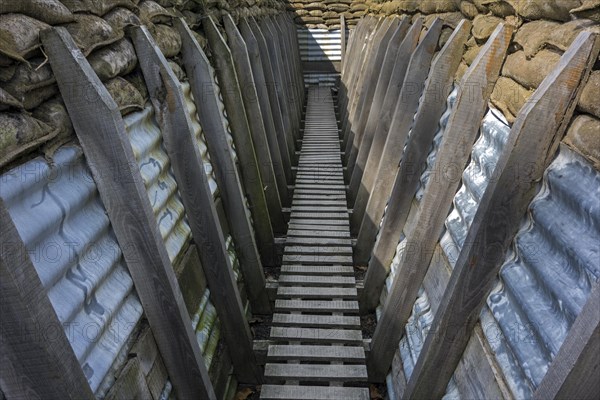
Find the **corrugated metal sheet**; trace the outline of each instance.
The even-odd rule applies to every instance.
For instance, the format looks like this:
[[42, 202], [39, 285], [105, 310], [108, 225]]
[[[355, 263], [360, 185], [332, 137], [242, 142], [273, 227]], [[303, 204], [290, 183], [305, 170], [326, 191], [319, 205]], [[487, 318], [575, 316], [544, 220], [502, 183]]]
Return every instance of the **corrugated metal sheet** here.
[[[341, 30], [331, 30], [298, 28], [297, 33], [300, 56], [302, 61], [320, 61], [341, 62]], [[310, 86], [314, 85], [323, 86], [335, 86], [339, 78], [339, 73], [308, 72], [304, 72], [304, 82], [305, 86]]]
[[334, 30], [330, 31], [322, 29], [314, 29], [298, 28], [297, 33], [300, 55], [302, 61], [341, 61], [341, 30]]
[[[473, 147], [470, 162], [462, 173], [462, 185], [455, 195], [452, 208], [446, 220], [446, 232], [442, 235], [441, 245], [448, 258], [452, 257], [451, 265], [453, 266], [463, 244], [484, 192], [494, 175], [497, 162], [504, 149], [505, 144], [510, 132], [510, 128], [506, 120], [498, 110], [490, 109], [482, 121], [479, 137]], [[425, 288], [421, 286], [411, 314], [405, 327], [405, 334], [400, 343], [400, 354], [405, 375], [408, 380], [417, 361], [434, 318], [430, 303]], [[386, 289], [390, 289], [397, 271], [397, 266], [403, 256], [406, 241], [404, 237], [397, 249], [397, 253], [393, 261], [391, 270], [386, 282]], [[459, 392], [452, 377], [445, 398], [459, 398]], [[385, 294], [382, 294], [382, 300], [385, 300]]]
[[541, 189], [530, 205], [523, 225], [517, 234], [499, 274], [499, 281], [487, 300], [487, 306], [482, 313], [482, 324], [487, 323], [486, 336], [505, 375], [511, 377], [509, 384], [515, 394], [529, 393], [538, 386], [566, 336], [572, 324], [588, 298], [592, 283], [600, 279], [600, 180], [600, 172], [596, 170], [583, 158], [566, 147], [561, 147], [559, 155], [546, 171]]
[[437, 153], [450, 115], [452, 111], [452, 108], [456, 99], [458, 88], [455, 88], [448, 97], [447, 100], [446, 110], [441, 117], [438, 125], [438, 129], [434, 137], [431, 149], [427, 157], [427, 164], [420, 178], [420, 185], [415, 196], [416, 200], [420, 202], [424, 193], [424, 189], [431, 174]]
[[196, 107], [189, 83], [185, 82], [181, 84], [188, 113], [190, 117], [196, 140], [204, 165], [204, 167], [208, 180], [211, 192], [215, 198], [218, 194], [218, 188], [214, 173], [214, 172], [203, 131], [199, 121]]
[[60, 148], [55, 154], [52, 165], [42, 158], [34, 159], [4, 174], [1, 178], [0, 193], [26, 246], [32, 250], [31, 259], [53, 306], [93, 391], [97, 392], [109, 371], [118, 369], [124, 360], [119, 355], [141, 317], [143, 311], [103, 205], [80, 148], [72, 145]]
[[144, 110], [127, 115], [124, 120], [131, 144], [161, 234], [164, 241], [171, 261], [175, 264], [182, 258], [191, 238], [191, 231], [186, 217], [185, 212], [171, 168], [170, 160], [163, 147], [161, 130], [156, 121], [153, 108], [149, 103]]

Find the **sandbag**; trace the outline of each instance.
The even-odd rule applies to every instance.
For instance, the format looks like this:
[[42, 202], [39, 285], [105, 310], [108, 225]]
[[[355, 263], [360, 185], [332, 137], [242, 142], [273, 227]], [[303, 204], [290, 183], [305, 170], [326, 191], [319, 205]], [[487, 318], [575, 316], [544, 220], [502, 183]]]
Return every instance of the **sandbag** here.
[[15, 98], [9, 93], [0, 87], [0, 111], [4, 111], [12, 107], [13, 108], [23, 108], [23, 107], [22, 103]]
[[16, 13], [23, 14], [43, 22], [51, 25], [67, 23], [73, 21], [74, 17], [70, 10], [66, 7], [58, 0], [4, 0], [0, 2], [0, 14], [11, 13]]
[[510, 78], [517, 82], [526, 88], [531, 89], [537, 88], [545, 77], [549, 74], [555, 65], [560, 60], [561, 55], [556, 52], [549, 50], [542, 50], [533, 57], [528, 59], [523, 51], [518, 51], [512, 54], [507, 57], [502, 70], [502, 75]]
[[597, 133], [600, 132], [600, 120], [587, 115], [578, 115], [572, 122], [563, 141], [566, 144], [588, 159], [593, 164], [596, 169], [600, 170], [600, 135]]
[[104, 16], [104, 20], [109, 23], [115, 32], [123, 32], [127, 26], [138, 26], [142, 24], [138, 16], [131, 11], [125, 8], [121, 7], [117, 7], [108, 13]]
[[175, 62], [168, 59], [168, 63], [170, 67], [174, 74], [180, 82], [182, 82], [186, 79], [186, 75], [181, 66]]
[[[12, 76], [3, 83], [4, 89], [20, 102], [24, 108], [29, 110], [34, 108], [58, 92], [58, 88], [55, 84], [55, 79], [51, 68], [49, 64], [43, 64], [43, 60], [37, 59], [33, 59], [32, 64], [20, 63], [14, 68]], [[40, 65], [38, 68], [33, 65]]]
[[362, 3], [353, 3], [350, 7], [350, 11], [352, 12], [363, 11], [367, 11], [369, 8], [366, 4]]
[[5, 165], [19, 156], [56, 136], [57, 132], [48, 125], [25, 113], [13, 112], [0, 112], [0, 167]]
[[524, 24], [516, 33], [514, 37], [514, 42], [518, 44], [524, 51], [527, 57], [532, 57], [539, 51], [546, 47], [555, 48], [564, 52], [580, 32], [585, 29], [597, 32], [600, 31], [600, 27], [592, 21], [588, 20], [575, 20], [562, 24], [549, 21], [535, 21]]
[[472, 19], [476, 17], [479, 13], [478, 9], [477, 8], [472, 2], [464, 0], [460, 2], [460, 10], [463, 15], [470, 19]]
[[41, 44], [39, 40], [39, 33], [51, 26], [39, 20], [20, 14], [2, 14], [0, 17], [0, 53], [12, 59], [24, 62], [28, 58], [37, 53]]
[[313, 2], [304, 6], [303, 8], [310, 11], [311, 10], [318, 10], [323, 11], [327, 8], [325, 4], [318, 2]]
[[505, 1], [499, 0], [492, 0], [485, 4], [491, 12], [495, 15], [503, 18], [510, 15], [515, 15], [516, 13], [515, 9], [511, 5]]
[[350, 7], [346, 4], [331, 4], [333, 5], [329, 5], [327, 9], [334, 12], [340, 13], [348, 10], [349, 8]]
[[577, 8], [570, 10], [570, 14], [574, 15], [577, 18], [584, 18], [592, 20], [596, 22], [600, 22], [600, 0], [584, 0], [581, 6]]
[[134, 47], [128, 39], [125, 38], [115, 43], [97, 50], [88, 57], [88, 61], [100, 79], [104, 81], [118, 76], [127, 74], [134, 69], [138, 62]]
[[140, 20], [144, 23], [167, 23], [171, 21], [174, 15], [156, 2], [149, 0], [145, 0], [139, 4], [139, 14]]
[[76, 14], [76, 21], [65, 26], [73, 38], [76, 44], [81, 50], [86, 57], [95, 49], [115, 42], [123, 37], [123, 32], [116, 32], [111, 25], [101, 18], [94, 15], [84, 14]]
[[482, 46], [474, 45], [476, 46], [468, 47], [467, 51], [463, 54], [463, 59], [466, 64], [470, 66], [479, 53], [483, 46], [482, 44]]
[[471, 32], [473, 36], [480, 42], [485, 42], [491, 35], [497, 26], [504, 21], [502, 19], [491, 15], [478, 15], [474, 18]]
[[571, 9], [581, 6], [581, 0], [554, 0], [550, 1], [544, 0], [506, 0], [515, 10], [517, 14], [526, 19], [532, 20], [547, 19], [559, 21], [569, 21], [570, 17], [569, 13]]
[[60, 0], [70, 11], [80, 13], [90, 13], [99, 16], [103, 16], [116, 7], [125, 7], [132, 10], [136, 9], [135, 3], [130, 0]]
[[459, 8], [454, 0], [421, 0], [419, 3], [418, 8], [422, 13], [427, 14], [447, 12], [457, 11]]
[[56, 136], [44, 146], [43, 150], [46, 155], [50, 157], [54, 154], [55, 150], [67, 142], [75, 137], [74, 129], [72, 123], [62, 99], [59, 97], [55, 97], [43, 103], [33, 111], [33, 117], [45, 123], [49, 126], [56, 132]]
[[522, 107], [530, 97], [533, 92], [528, 90], [513, 80], [509, 78], [501, 76], [497, 81], [490, 98], [491, 102], [499, 109], [503, 112], [508, 122], [514, 122], [518, 113]]
[[300, 17], [309, 15], [309, 11], [302, 9], [295, 11], [295, 14]]
[[143, 109], [146, 102], [145, 101], [142, 95], [135, 86], [134, 86], [125, 79], [118, 77], [110, 80], [105, 83], [105, 86], [113, 99], [117, 104], [122, 115], [126, 115], [132, 112]]
[[140, 94], [142, 96], [144, 104], [149, 101], [149, 94], [143, 75], [139, 67], [131, 73], [123, 77], [126, 80], [132, 85], [133, 85]]
[[157, 45], [165, 57], [173, 57], [177, 55], [180, 51], [182, 43], [181, 37], [178, 32], [174, 29], [166, 25], [160, 24], [156, 24], [149, 29]]
[[596, 70], [591, 72], [590, 76], [582, 91], [579, 101], [578, 105], [578, 109], [582, 111], [593, 115], [598, 118], [600, 118], [600, 101], [598, 101], [598, 95], [600, 92], [600, 71]]
[[309, 13], [310, 16], [317, 17], [323, 17], [323, 11], [319, 10], [310, 10]]

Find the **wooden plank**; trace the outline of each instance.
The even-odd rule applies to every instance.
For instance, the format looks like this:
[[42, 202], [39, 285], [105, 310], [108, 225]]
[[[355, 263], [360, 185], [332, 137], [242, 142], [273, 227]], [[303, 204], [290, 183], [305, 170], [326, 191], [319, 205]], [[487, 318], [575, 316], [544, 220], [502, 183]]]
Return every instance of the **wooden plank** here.
[[365, 165], [381, 113], [386, 111], [382, 109], [392, 72], [396, 63], [398, 52], [410, 25], [410, 21], [409, 17], [405, 16], [394, 33], [387, 46], [385, 56], [380, 67], [380, 72], [373, 97], [371, 106], [363, 132], [363, 138], [354, 163], [355, 167], [352, 172], [350, 180], [350, 187], [349, 196], [352, 203], [354, 203]]
[[343, 255], [352, 254], [352, 248], [350, 245], [326, 246], [316, 246], [294, 245], [286, 245], [284, 252], [286, 254], [315, 255], [313, 256], [324, 255]]
[[305, 225], [314, 225], [313, 229], [319, 226], [318, 230], [319, 229], [327, 229], [327, 226], [343, 226], [347, 230], [349, 224], [347, 218], [334, 220], [332, 219], [325, 219], [321, 220], [317, 219], [306, 219], [311, 216], [316, 217], [317, 216], [313, 214], [307, 213], [307, 215], [298, 216], [296, 215], [292, 215], [290, 225], [294, 224]]
[[366, 366], [362, 365], [325, 365], [293, 364], [267, 364], [265, 367], [265, 376], [269, 381], [286, 380], [311, 381], [334, 381], [339, 380], [343, 381], [366, 382], [367, 378], [367, 373]]
[[334, 288], [312, 287], [287, 287], [283, 286], [278, 288], [277, 295], [280, 298], [288, 298], [290, 297], [306, 299], [329, 299], [333, 298], [348, 299], [352, 299], [356, 298], [357, 294], [356, 288]]
[[354, 287], [356, 282], [354, 277], [338, 276], [315, 276], [293, 275], [281, 275], [278, 281], [280, 285], [295, 285], [318, 286], [328, 286], [333, 287], [337, 286]]
[[[203, 28], [213, 55], [214, 70], [210, 71], [218, 78], [218, 84], [215, 88], [223, 102], [230, 127], [226, 127], [233, 137], [241, 170], [240, 179], [243, 183], [244, 192], [247, 196], [253, 218], [256, 238], [262, 258], [267, 263], [273, 244], [274, 235], [271, 221], [270, 210], [278, 214], [279, 232], [282, 233], [283, 225], [283, 216], [281, 212], [281, 204], [278, 200], [268, 208], [264, 187], [270, 188], [271, 195], [278, 195], [274, 182], [263, 181], [263, 177], [259, 165], [256, 148], [265, 145], [266, 139], [255, 130], [263, 126], [256, 117], [250, 118], [252, 122], [252, 130], [246, 113], [245, 104], [232, 55], [228, 46], [211, 17], [202, 19]], [[270, 165], [270, 156], [267, 152], [261, 160], [260, 164], [266, 166]], [[259, 143], [255, 143], [255, 139], [259, 139]], [[249, 89], [244, 88], [245, 93]], [[264, 177], [270, 177], [270, 173]]]
[[[390, 196], [402, 156], [405, 143], [413, 123], [414, 117], [419, 106], [419, 102], [438, 41], [442, 26], [442, 20], [436, 18], [423, 39], [417, 46], [412, 55], [407, 69], [402, 87], [389, 129], [394, 134], [388, 134], [380, 159], [379, 167], [367, 205], [357, 238], [356, 252], [355, 256], [357, 263], [362, 264], [368, 263], [379, 227], [372, 221], [380, 221], [384, 214], [385, 208]], [[355, 204], [360, 207], [362, 203]]]
[[286, 239], [286, 245], [319, 245], [320, 247], [329, 246], [350, 246], [353, 244], [349, 238], [338, 238], [316, 237], [304, 237], [306, 238], [298, 237], [294, 237], [288, 236]]
[[283, 139], [278, 138], [279, 124], [280, 123], [279, 116], [273, 114], [278, 111], [279, 107], [273, 108], [274, 105], [271, 100], [271, 94], [267, 86], [265, 74], [267, 73], [262, 64], [259, 44], [248, 24], [244, 19], [240, 19], [239, 28], [247, 49], [253, 77], [257, 94], [257, 99], [264, 124], [268, 142], [268, 147], [270, 152], [278, 188], [280, 198], [282, 205], [288, 205], [291, 199], [286, 185], [293, 182], [293, 178], [292, 171], [285, 169], [290, 167], [289, 156], [283, 160], [288, 153], [282, 154], [281, 148], [284, 144], [279, 142]]
[[[224, 260], [228, 257], [223, 234], [217, 235], [214, 226], [210, 231], [204, 225], [217, 223], [218, 219], [209, 187], [201, 184], [205, 179], [203, 162], [194, 139], [194, 134], [186, 110], [185, 102], [179, 82], [171, 70], [166, 60], [145, 28], [136, 28], [131, 31], [137, 54], [142, 55], [140, 63], [153, 105], [163, 134], [165, 147], [169, 155], [173, 169], [192, 230], [196, 243], [208, 242], [222, 251], [220, 261], [223, 269], [228, 265]], [[245, 262], [239, 261], [244, 277], [244, 282], [253, 308], [258, 313], [270, 313], [269, 299], [264, 291], [265, 283], [264, 271], [260, 262]], [[177, 105], [174, 109], [167, 103], [166, 98]], [[197, 210], [203, 205], [204, 211]], [[272, 244], [267, 243], [267, 248], [271, 248]], [[203, 265], [208, 263], [205, 257]], [[273, 236], [269, 225], [270, 236]], [[205, 222], [207, 218], [213, 222]], [[213, 232], [215, 237], [209, 237]], [[208, 249], [202, 249], [203, 254]], [[190, 171], [193, 167], [197, 171]], [[212, 256], [210, 263], [214, 263]]]
[[301, 220], [301, 222], [290, 221], [288, 235], [305, 236], [310, 232], [314, 232], [317, 228], [323, 236], [332, 237], [350, 237], [349, 229], [347, 224], [343, 225], [320, 225], [306, 224], [305, 221], [307, 220]]
[[42, 41], [74, 127], [120, 246], [140, 299], [175, 388], [181, 396], [192, 397], [215, 398], [207, 373], [175, 275], [157, 225], [118, 107], [65, 28], [55, 28], [44, 31]]
[[[216, 164], [215, 171], [224, 207], [232, 237], [242, 270], [246, 279], [254, 279], [255, 287], [250, 292], [252, 300], [261, 299], [262, 305], [265, 306], [264, 295], [260, 293], [264, 285], [261, 280], [262, 272], [261, 259], [256, 245], [253, 228], [246, 209], [245, 198], [236, 164], [227, 141], [227, 129], [221, 117], [218, 88], [215, 84], [214, 71], [204, 53], [183, 20], [177, 20], [175, 25], [182, 38], [182, 56], [196, 104], [201, 125], [202, 125], [212, 161]], [[263, 251], [267, 259], [272, 252], [268, 245]]]
[[361, 307], [368, 311], [373, 311], [379, 303], [379, 297], [389, 270], [399, 240], [411, 207], [412, 202], [420, 181], [420, 173], [415, 168], [424, 165], [431, 146], [432, 139], [437, 129], [438, 122], [446, 107], [446, 102], [456, 70], [462, 58], [461, 52], [470, 32], [471, 25], [469, 21], [463, 20], [457, 27], [433, 63], [423, 91], [423, 95], [401, 163], [395, 181], [387, 207], [386, 216], [380, 229], [379, 237], [370, 256], [365, 282], [364, 296], [361, 300]]
[[325, 344], [328, 343], [353, 343], [357, 342], [362, 343], [362, 332], [359, 330], [335, 329], [304, 327], [272, 327], [270, 337], [272, 340], [285, 341], [290, 341], [313, 342]]
[[345, 152], [345, 164], [348, 166], [347, 173], [348, 180], [351, 177], [358, 151], [361, 144], [368, 115], [370, 112], [374, 94], [379, 76], [382, 72], [380, 68], [384, 59], [387, 49], [390, 40], [396, 31], [400, 24], [400, 19], [393, 17], [390, 21], [389, 25], [382, 25], [373, 40], [373, 45], [372, 52], [369, 56], [368, 64], [366, 66], [366, 71], [373, 71], [373, 73], [365, 74], [364, 80], [357, 106], [355, 118], [355, 124], [350, 129], [350, 134], [346, 143]]
[[291, 314], [275, 313], [273, 316], [273, 326], [305, 326], [315, 328], [321, 327], [326, 328], [360, 329], [361, 325], [360, 321], [360, 317], [356, 316], [324, 315]]
[[347, 218], [348, 214], [348, 208], [343, 206], [338, 206], [330, 205], [326, 207], [322, 207], [318, 205], [312, 205], [308, 206], [304, 205], [302, 206], [292, 206], [292, 213], [308, 213], [308, 215], [322, 215], [324, 216], [332, 214], [335, 215], [341, 215]]
[[597, 282], [593, 287], [585, 306], [575, 321], [555, 358], [550, 365], [548, 371], [533, 395], [534, 400], [575, 398], [579, 399], [597, 399], [600, 392], [600, 380], [598, 380], [598, 373], [600, 361], [598, 355], [598, 350], [600, 346], [600, 297], [600, 286]]
[[404, 77], [410, 60], [410, 56], [417, 45], [422, 25], [422, 19], [418, 18], [412, 25], [403, 40], [398, 51], [397, 57], [389, 81], [385, 94], [384, 99], [374, 132], [371, 146], [364, 169], [362, 176], [359, 182], [355, 181], [355, 185], [349, 193], [349, 205], [357, 209], [358, 213], [353, 217], [352, 222], [355, 227], [355, 234], [357, 234], [361, 224], [370, 194], [376, 177], [380, 163], [380, 156], [383, 150], [395, 109], [398, 102], [400, 90], [403, 88], [397, 82], [404, 82]]
[[358, 312], [358, 301], [334, 300], [301, 300], [291, 299], [293, 300], [276, 299], [275, 306], [276, 311], [313, 311], [336, 312]]
[[[536, 184], [541, 180], [545, 169], [554, 156], [559, 142], [570, 120], [583, 86], [600, 50], [600, 41], [591, 32], [581, 32], [519, 113], [496, 166], [500, 176], [489, 183], [455, 265], [447, 288], [407, 387], [406, 395], [410, 397], [425, 398], [443, 395], [446, 385], [462, 355], [468, 339], [464, 333], [472, 330], [483, 304], [493, 286], [510, 244], [535, 193]], [[427, 381], [427, 387], [422, 386]]]
[[351, 265], [353, 264], [353, 260], [352, 256], [342, 256], [322, 254], [302, 255], [295, 255], [285, 254], [283, 257], [283, 263], [296, 263], [319, 264], [332, 264]]
[[290, 116], [289, 106], [285, 90], [287, 85], [284, 78], [282, 69], [282, 60], [279, 46], [275, 44], [276, 39], [276, 35], [272, 32], [268, 23], [264, 18], [257, 20], [252, 17], [248, 18], [256, 36], [260, 43], [261, 36], [265, 43], [265, 49], [268, 53], [262, 54], [263, 62], [263, 69], [265, 66], [265, 61], [269, 61], [273, 76], [272, 84], [279, 103], [284, 130], [281, 133], [285, 140], [291, 165], [295, 164], [295, 152], [294, 138], [292, 134], [293, 126]]
[[[415, 251], [407, 251], [398, 268], [397, 276], [404, 279], [395, 279], [389, 293], [372, 341], [372, 349], [368, 363], [370, 375], [375, 381], [382, 381], [387, 373], [391, 364], [392, 358], [412, 309], [413, 301], [416, 297], [442, 229], [453, 197], [460, 183], [460, 179], [430, 179], [421, 202], [421, 208], [415, 228], [406, 233], [408, 246], [414, 247]], [[493, 33], [463, 78], [458, 95], [436, 158], [433, 170], [440, 171], [449, 165], [461, 172], [468, 161], [471, 149], [487, 106], [487, 100], [498, 77], [501, 66], [512, 35], [512, 27], [500, 24]], [[473, 87], [478, 87], [476, 96], [473, 92]]]
[[261, 392], [261, 399], [270, 400], [281, 400], [285, 399], [302, 400], [330, 400], [334, 399], [355, 400], [370, 400], [369, 389], [363, 388], [339, 387], [315, 386], [301, 386], [287, 385], [283, 386], [275, 385], [263, 385]]
[[281, 274], [313, 275], [323, 275], [346, 276], [354, 276], [354, 271], [353, 267], [345, 266], [316, 266], [294, 265], [283, 265], [281, 268]]
[[[94, 395], [50, 301], [30, 257], [30, 252], [36, 250], [26, 248], [1, 198], [0, 199], [0, 297], [0, 352], [2, 359], [0, 366], [0, 374], [2, 378], [2, 393], [10, 398], [36, 397], [41, 398], [93, 399]], [[53, 340], [47, 339], [50, 334]]]
[[346, 23], [344, 15], [340, 15], [340, 20], [341, 42], [341, 65], [345, 64], [346, 60], [346, 52], [347, 40]]
[[[325, 346], [321, 345], [269, 345], [267, 357], [270, 360], [285, 360], [290, 359], [304, 361], [316, 361], [327, 362], [331, 361], [348, 362], [364, 362], [365, 358], [364, 346], [357, 346], [329, 345]], [[338, 332], [357, 332], [355, 331], [342, 331], [338, 330]], [[360, 340], [362, 342], [362, 334]]]

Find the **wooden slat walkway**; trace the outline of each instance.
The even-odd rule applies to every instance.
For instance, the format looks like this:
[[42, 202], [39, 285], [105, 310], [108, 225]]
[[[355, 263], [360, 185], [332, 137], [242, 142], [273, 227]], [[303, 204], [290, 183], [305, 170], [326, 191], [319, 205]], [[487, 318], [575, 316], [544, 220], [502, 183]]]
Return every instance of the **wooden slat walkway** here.
[[350, 239], [349, 224], [338, 129], [331, 92], [328, 88], [312, 87], [308, 92], [304, 134], [300, 153], [287, 238], [276, 301], [270, 339], [273, 344], [269, 346], [265, 374], [268, 384], [262, 386], [261, 399], [369, 399], [369, 391], [366, 387], [367, 374], [357, 298], [356, 283], [353, 271], [352, 244]]

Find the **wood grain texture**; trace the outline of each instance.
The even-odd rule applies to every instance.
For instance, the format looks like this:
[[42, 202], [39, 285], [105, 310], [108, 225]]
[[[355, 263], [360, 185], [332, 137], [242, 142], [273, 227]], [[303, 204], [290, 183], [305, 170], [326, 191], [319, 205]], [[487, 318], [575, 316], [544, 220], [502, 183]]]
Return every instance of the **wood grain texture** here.
[[[271, 262], [270, 257], [274, 240], [273, 228], [271, 224], [271, 218], [264, 189], [266, 187], [273, 188], [272, 193], [278, 195], [276, 187], [265, 180], [270, 178], [270, 174], [263, 174], [259, 168], [258, 155], [258, 145], [264, 146], [263, 137], [255, 133], [255, 129], [262, 125], [258, 119], [247, 117], [246, 107], [231, 50], [227, 44], [211, 18], [203, 18], [203, 26], [213, 57], [214, 69], [227, 115], [230, 131], [234, 141], [240, 168], [240, 178], [243, 184], [242, 189], [248, 200], [251, 213], [253, 217], [255, 235], [261, 257], [264, 263]], [[268, 153], [262, 155], [266, 158], [261, 160], [261, 164], [269, 165], [270, 157]], [[283, 217], [279, 210], [279, 222], [283, 224]], [[273, 207], [277, 212], [278, 201]], [[259, 138], [258, 144], [254, 139]], [[249, 120], [254, 121], [251, 125]]]
[[134, 282], [135, 288], [138, 294], [175, 388], [181, 396], [215, 398], [212, 388], [207, 382], [205, 367], [175, 275], [157, 225], [118, 107], [68, 33], [65, 28], [54, 28], [43, 32], [42, 40], [77, 135], [82, 146], [89, 166]]
[[355, 261], [359, 264], [366, 264], [370, 257], [379, 226], [379, 222], [384, 214], [385, 207], [388, 202], [403, 154], [407, 137], [411, 129], [428, 74], [430, 69], [431, 61], [435, 52], [442, 26], [442, 21], [436, 18], [424, 37], [412, 53], [405, 75], [389, 128], [388, 133], [382, 152], [379, 156], [380, 161], [377, 174], [373, 184], [372, 191], [366, 206], [364, 215], [357, 238], [357, 244], [355, 248]]
[[350, 179], [353, 171], [358, 153], [365, 131], [365, 127], [373, 102], [374, 95], [380, 75], [385, 73], [381, 67], [385, 57], [390, 40], [394, 35], [400, 24], [399, 18], [392, 17], [389, 24], [382, 26], [375, 37], [372, 49], [372, 53], [369, 57], [367, 71], [375, 71], [377, 72], [365, 76], [356, 112], [357, 113], [356, 124], [351, 129], [351, 136], [352, 140], [348, 140], [345, 149], [345, 163], [347, 166], [346, 176]]
[[194, 96], [199, 118], [203, 128], [211, 158], [216, 164], [216, 174], [227, 218], [246, 285], [247, 285], [249, 298], [256, 313], [269, 313], [267, 296], [264, 292], [265, 280], [260, 257], [257, 249], [251, 222], [247, 213], [244, 194], [241, 187], [236, 165], [227, 142], [227, 132], [221, 119], [218, 103], [218, 94], [212, 78], [214, 72], [202, 50], [185, 24], [182, 20], [178, 20], [176, 26], [182, 38], [183, 44], [182, 50], [183, 60]]
[[362, 177], [354, 202], [350, 199], [354, 213], [351, 218], [352, 228], [352, 234], [358, 235], [378, 171], [380, 158], [388, 135], [393, 116], [402, 86], [399, 82], [404, 82], [404, 77], [409, 64], [411, 55], [418, 43], [418, 40], [422, 25], [422, 19], [418, 18], [413, 24], [402, 41], [399, 49], [393, 71], [391, 73], [386, 92], [371, 146]]
[[78, 361], [32, 262], [29, 253], [24, 244], [1, 198], [0, 199], [0, 359], [0, 372], [3, 394], [10, 399], [33, 399], [53, 398], [76, 399], [93, 399], [94, 396]]
[[406, 396], [412, 398], [428, 398], [441, 396], [464, 351], [469, 337], [463, 333], [472, 331], [482, 306], [494, 283], [499, 269], [504, 261], [506, 252], [535, 193], [536, 185], [556, 151], [556, 147], [570, 120], [582, 86], [581, 82], [586, 80], [600, 49], [600, 43], [592, 33], [584, 32], [577, 37], [548, 76], [544, 80], [528, 102], [520, 111], [512, 128], [503, 152], [498, 161], [495, 171], [500, 171], [497, 179], [491, 181], [483, 196], [456, 263], [445, 293], [407, 387]]
[[[275, 103], [271, 100], [272, 96], [267, 85], [266, 74], [266, 65], [264, 68], [258, 41], [248, 23], [245, 19], [240, 19], [239, 28], [247, 50], [257, 95], [257, 99], [262, 117], [264, 125], [276, 180], [280, 199], [282, 205], [289, 205], [291, 199], [289, 195], [287, 185], [292, 182], [292, 172], [286, 169], [289, 164], [289, 156], [287, 152], [282, 155], [282, 148], [287, 149], [279, 136], [280, 129], [280, 115], [275, 114], [279, 109], [278, 105], [274, 107]], [[288, 157], [284, 163], [284, 156]]]
[[[386, 300], [382, 314], [373, 337], [372, 350], [368, 361], [370, 377], [377, 382], [383, 380], [391, 364], [394, 350], [397, 346], [428, 267], [452, 200], [460, 182], [461, 173], [444, 178], [430, 179], [421, 202], [421, 209], [418, 215], [418, 222], [410, 232], [406, 232], [408, 247], [415, 250], [408, 251], [398, 267], [398, 273]], [[450, 167], [457, 171], [462, 171], [466, 165], [474, 141], [487, 106], [487, 101], [499, 74], [512, 34], [512, 27], [499, 25], [479, 54], [461, 81], [455, 105], [451, 115], [433, 167], [433, 171], [443, 171]]]
[[262, 385], [261, 398], [267, 400], [282, 400], [286, 399], [303, 400], [329, 400], [333, 399], [356, 400], [370, 400], [369, 390], [365, 388], [333, 387], [315, 386], [294, 386], [288, 385], [284, 386], [274, 385]]
[[408, 17], [404, 17], [402, 21], [395, 30], [386, 48], [385, 55], [380, 64], [380, 72], [375, 87], [369, 112], [366, 116], [366, 120], [363, 129], [363, 138], [353, 163], [354, 165], [349, 182], [348, 200], [349, 204], [354, 204], [365, 165], [382, 109], [383, 104], [390, 79], [396, 60], [399, 48], [409, 28], [410, 24]]
[[[172, 108], [169, 118], [170, 129], [165, 130], [165, 146], [172, 161], [175, 176], [179, 185], [196, 245], [200, 248], [199, 254], [208, 284], [211, 289], [212, 298], [224, 328], [222, 332], [228, 346], [234, 346], [240, 350], [232, 357], [236, 375], [241, 380], [260, 381], [260, 372], [253, 368], [252, 336], [247, 323], [242, 303], [226, 248], [224, 238], [203, 166], [203, 162], [193, 135], [187, 113], [183, 112], [174, 113], [173, 110], [185, 110], [182, 92], [171, 71], [166, 67], [164, 57], [156, 50], [156, 45], [145, 28], [136, 28], [131, 32], [138, 52], [142, 51], [149, 64], [143, 71], [149, 88], [166, 93], [167, 103]], [[214, 111], [207, 99], [214, 98], [214, 92], [207, 88], [212, 88], [212, 84], [201, 89], [195, 86], [202, 83], [195, 74], [207, 71], [199, 67], [188, 75], [200, 114]], [[201, 53], [195, 53], [199, 48], [184, 22], [177, 20], [175, 26], [180, 32], [184, 45], [184, 63], [201, 57]], [[252, 275], [253, 270], [243, 270], [252, 264], [247, 264], [242, 270], [249, 281], [254, 277], [260, 280], [257, 286], [264, 287], [264, 275], [257, 274]], [[203, 124], [208, 139], [209, 124], [218, 127], [223, 125], [219, 120]], [[221, 147], [222, 158], [231, 157], [227, 147]], [[206, 107], [200, 112], [198, 98], [207, 100], [202, 102]], [[226, 211], [231, 212], [232, 205], [224, 199], [226, 204]], [[212, 135], [219, 135], [217, 128], [212, 128]], [[253, 294], [264, 295], [261, 289], [257, 289]], [[235, 239], [234, 227], [230, 223], [230, 228]]]
[[444, 111], [447, 97], [451, 89], [453, 78], [461, 60], [462, 49], [468, 37], [471, 26], [470, 22], [463, 20], [457, 27], [433, 62], [423, 92], [423, 96], [412, 127], [412, 132], [407, 141], [406, 148], [399, 167], [388, 204], [386, 215], [380, 230], [379, 238], [376, 242], [370, 258], [365, 279], [365, 285], [364, 296], [361, 300], [361, 307], [368, 311], [374, 310], [379, 301], [379, 297], [389, 270], [399, 240], [411, 207], [413, 197], [418, 187], [420, 175], [419, 167], [424, 164], [437, 128], [438, 121]]
[[281, 208], [278, 185], [284, 182], [278, 183], [275, 173], [275, 168], [271, 154], [260, 103], [258, 99], [258, 94], [246, 45], [238, 29], [230, 15], [225, 15], [223, 18], [234, 63], [236, 73], [238, 77], [244, 104], [247, 112], [249, 125], [252, 136], [258, 166], [264, 187], [265, 196], [274, 233], [279, 234], [285, 233], [286, 226]]
[[600, 370], [600, 360], [597, 352], [600, 347], [600, 296], [600, 285], [596, 283], [586, 304], [572, 326], [562, 346], [550, 366], [548, 371], [532, 397], [537, 400], [552, 399], [597, 399], [600, 393], [600, 381], [598, 377]]

